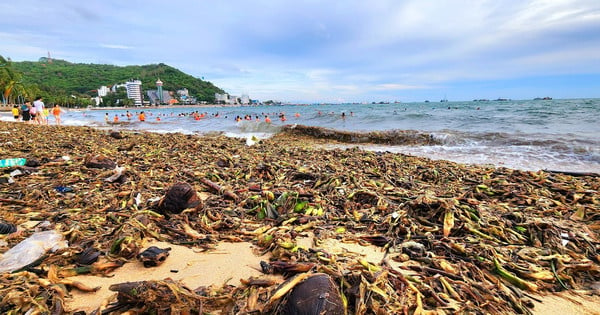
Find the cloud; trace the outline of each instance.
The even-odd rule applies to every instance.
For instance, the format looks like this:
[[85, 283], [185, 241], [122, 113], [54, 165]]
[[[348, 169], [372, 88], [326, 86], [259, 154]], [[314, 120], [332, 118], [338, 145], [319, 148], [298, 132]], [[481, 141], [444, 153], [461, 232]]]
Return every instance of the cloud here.
[[133, 49], [133, 47], [128, 46], [124, 45], [112, 44], [100, 44], [100, 47], [104, 48], [115, 49], [119, 49], [126, 50]]
[[377, 85], [373, 87], [373, 90], [393, 91], [400, 90], [408, 90], [425, 89], [432, 88], [428, 86], [410, 85], [404, 84], [386, 83], [388, 84], [383, 84]]
[[233, 0], [224, 2], [184, 1], [89, 1], [84, 4], [75, 0], [66, 0], [52, 5], [40, 0], [22, 0], [0, 4], [3, 18], [0, 22], [1, 55], [18, 60], [36, 60], [50, 50], [54, 57], [76, 62], [101, 62], [121, 65], [165, 62], [197, 77], [204, 77], [233, 94], [247, 93], [264, 98], [307, 100], [390, 98], [414, 96], [422, 101], [422, 93], [444, 94], [444, 89], [457, 85], [466, 90], [465, 82], [484, 81], [511, 83], [507, 80], [541, 75], [600, 74], [598, 53], [600, 46], [600, 3], [596, 0], [518, 0], [497, 1], [445, 0], [433, 1], [411, 0], [376, 0], [368, 2], [356, 0], [304, 1]]

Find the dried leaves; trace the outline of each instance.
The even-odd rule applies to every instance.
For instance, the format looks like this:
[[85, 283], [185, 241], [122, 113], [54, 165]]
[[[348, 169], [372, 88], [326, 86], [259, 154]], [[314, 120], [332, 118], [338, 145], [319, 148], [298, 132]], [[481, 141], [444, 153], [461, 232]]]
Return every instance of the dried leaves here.
[[[281, 292], [273, 279], [248, 279], [239, 287], [228, 286], [188, 289], [169, 281], [130, 283], [114, 287], [120, 298], [111, 307], [116, 313], [130, 307], [149, 312], [211, 312], [248, 313], [282, 309], [284, 301], [299, 299], [290, 293], [317, 272], [331, 278], [328, 297], [335, 291], [348, 314], [407, 313], [530, 313], [531, 300], [527, 292], [537, 292], [584, 289], [600, 279], [600, 247], [597, 236], [600, 226], [600, 184], [597, 177], [464, 166], [444, 161], [434, 161], [396, 154], [334, 149], [328, 150], [302, 146], [297, 138], [281, 135], [247, 147], [242, 139], [161, 134], [129, 133], [116, 137], [95, 129], [12, 124], [2, 123], [0, 128], [24, 146], [0, 147], [0, 155], [20, 156], [40, 162], [38, 166], [20, 167], [24, 173], [11, 184], [0, 185], [0, 213], [8, 225], [45, 220], [69, 240], [69, 248], [38, 262], [39, 275], [28, 272], [0, 275], [3, 286], [0, 310], [59, 310], [68, 291], [88, 287], [67, 282], [70, 275], [85, 273], [102, 275], [140, 256], [143, 239], [150, 238], [209, 250], [218, 241], [250, 241], [272, 255], [272, 261], [264, 264], [264, 273], [278, 273], [298, 280]], [[357, 253], [334, 254], [319, 245], [326, 239], [376, 245], [387, 253], [382, 261], [369, 261]], [[0, 251], [4, 252], [34, 232], [27, 230], [18, 235], [0, 236], [5, 242]], [[33, 128], [40, 130], [39, 146], [27, 142]], [[18, 301], [12, 292], [17, 284], [25, 294]], [[308, 247], [300, 241], [314, 235], [313, 243]], [[313, 292], [311, 287], [294, 292]], [[72, 188], [58, 192], [56, 186]], [[166, 253], [152, 257], [160, 261]]]

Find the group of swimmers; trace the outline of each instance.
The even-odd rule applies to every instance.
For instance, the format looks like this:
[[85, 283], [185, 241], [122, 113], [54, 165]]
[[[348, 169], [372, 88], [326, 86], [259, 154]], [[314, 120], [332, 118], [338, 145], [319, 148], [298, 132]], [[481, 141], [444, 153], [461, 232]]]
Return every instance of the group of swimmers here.
[[[277, 112], [267, 113], [263, 112], [260, 114], [247, 114], [243, 116], [238, 115], [234, 118], [236, 122], [245, 121], [254, 121], [258, 122], [263, 121], [270, 124], [272, 121], [271, 117], [276, 117], [279, 121], [284, 122], [288, 119], [284, 112]], [[119, 123], [122, 118], [126, 117], [127, 121], [131, 121], [135, 115], [138, 121], [142, 122], [146, 121], [146, 113], [143, 111], [132, 114], [128, 109], [125, 113], [115, 114], [111, 120], [108, 113], [105, 114], [105, 123]], [[213, 113], [194, 111], [193, 112], [176, 114], [172, 111], [169, 116], [186, 117], [190, 117], [197, 121], [208, 117], [213, 118], [218, 118], [223, 117], [227, 119], [227, 115], [223, 116], [218, 112]], [[161, 121], [161, 117], [165, 117], [169, 115], [165, 113], [156, 113], [148, 112], [147, 116], [155, 116], [155, 121]], [[341, 115], [342, 120], [346, 118], [346, 113], [342, 112]], [[299, 118], [301, 114], [296, 112], [294, 115], [295, 118]], [[319, 116], [323, 115], [322, 111], [318, 111]], [[350, 112], [349, 116], [354, 116], [354, 112]], [[329, 115], [336, 115], [332, 111]]]
[[46, 106], [43, 101], [42, 97], [37, 97], [31, 105], [31, 101], [27, 100], [24, 104], [20, 105], [14, 105], [12, 109], [12, 113], [15, 121], [21, 121], [32, 124], [47, 125], [49, 124], [48, 117], [51, 113], [54, 118], [56, 125], [61, 125], [61, 114], [64, 112], [58, 104], [54, 105], [50, 111]]
[[[144, 111], [140, 111], [142, 112], [136, 113], [138, 121], [142, 122], [146, 121], [146, 115]], [[133, 117], [133, 114], [127, 110], [125, 114], [121, 114], [121, 116], [125, 116], [128, 121], [131, 121]], [[112, 122], [117, 124], [120, 120], [118, 113], [113, 116]], [[105, 115], [105, 122], [109, 122], [110, 121], [108, 112]], [[160, 117], [158, 115], [155, 120], [160, 121]], [[152, 113], [149, 114], [152, 115]]]
[[[247, 121], [251, 121], [254, 120], [258, 122], [261, 121], [259, 115], [255, 115], [255, 117], [253, 120], [252, 115], [246, 114], [243, 118], [239, 116], [236, 116], [235, 121], [238, 122], [243, 120]], [[261, 113], [264, 117], [264, 121], [267, 123], [271, 123], [272, 121], [269, 116], [272, 116], [267, 113]], [[284, 113], [277, 114], [277, 115], [280, 121], [284, 122], [288, 120], [287, 119]], [[298, 118], [300, 117], [300, 113], [295, 113], [294, 117]]]
[[[189, 113], [181, 113], [176, 116], [180, 117], [184, 117], [188, 116], [192, 117], [196, 120], [200, 120], [208, 115], [208, 113], [200, 113], [197, 111]], [[114, 115], [112, 121], [114, 123], [118, 123], [122, 117], [126, 117], [127, 121], [132, 121], [134, 114], [127, 110], [126, 113], [121, 113], [121, 115], [117, 114]], [[146, 122], [146, 113], [143, 111], [139, 112], [135, 112], [135, 116], [137, 116], [137, 120], [141, 122]], [[156, 116], [152, 112], [148, 112], [148, 116], [154, 116], [156, 121], [161, 121], [161, 117], [165, 117], [168, 115], [165, 113], [156, 113]], [[109, 115], [109, 113], [105, 113], [105, 122], [110, 123], [111, 121]], [[220, 117], [218, 113], [212, 115], [216, 117]], [[169, 115], [173, 116], [176, 114], [172, 113]]]

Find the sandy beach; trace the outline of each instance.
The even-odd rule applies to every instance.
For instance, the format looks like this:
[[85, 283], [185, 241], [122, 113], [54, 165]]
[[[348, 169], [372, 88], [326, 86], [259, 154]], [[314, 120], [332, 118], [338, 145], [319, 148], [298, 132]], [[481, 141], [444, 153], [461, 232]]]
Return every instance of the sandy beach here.
[[[93, 276], [76, 276], [75, 280], [101, 287], [100, 291], [89, 293], [73, 291], [71, 297], [66, 300], [67, 309], [90, 312], [106, 306], [109, 301], [114, 300], [116, 294], [108, 289], [109, 285], [129, 281], [160, 280], [166, 278], [171, 278], [182, 281], [186, 286], [193, 288], [215, 284], [227, 284], [240, 286], [240, 279], [260, 276], [261, 272], [257, 268], [260, 262], [268, 259], [268, 256], [258, 256], [254, 250], [251, 243], [220, 243], [213, 252], [199, 253], [186, 247], [172, 245], [168, 243], [152, 242], [147, 246], [172, 247], [171, 255], [182, 259], [170, 259], [160, 266], [152, 269], [145, 268], [135, 262], [127, 264], [115, 272], [114, 276], [101, 278]], [[532, 313], [538, 315], [567, 314], [574, 315], [586, 315], [599, 314], [600, 296], [588, 291], [580, 291], [536, 296], [540, 301], [536, 301]], [[337, 241], [330, 241], [326, 249], [339, 253], [343, 250], [354, 252], [365, 257], [370, 261], [380, 261], [383, 257], [383, 252], [375, 247], [341, 243]], [[282, 282], [282, 276], [276, 279]], [[311, 245], [309, 240], [303, 242]]]
[[[384, 152], [369, 152], [355, 148], [326, 150], [321, 147], [334, 141], [282, 134], [249, 146], [244, 139], [104, 130], [81, 127], [39, 126], [0, 121], [0, 159], [26, 158], [27, 164], [0, 168], [0, 231], [11, 224], [17, 230], [0, 234], [0, 268], [7, 264], [7, 252], [39, 231], [56, 230], [68, 244], [53, 251], [49, 248], [32, 263], [0, 274], [0, 311], [17, 313], [42, 312], [90, 314], [110, 310], [109, 314], [154, 312], [251, 314], [276, 312], [302, 280], [282, 293], [284, 281], [320, 272], [330, 278], [346, 304], [338, 309], [349, 314], [442, 314], [465, 313], [599, 314], [600, 248], [597, 236], [600, 205], [599, 180], [595, 177], [472, 166]], [[169, 251], [155, 266], [144, 267], [140, 253], [153, 246]], [[110, 290], [128, 282], [139, 285], [133, 290]]]

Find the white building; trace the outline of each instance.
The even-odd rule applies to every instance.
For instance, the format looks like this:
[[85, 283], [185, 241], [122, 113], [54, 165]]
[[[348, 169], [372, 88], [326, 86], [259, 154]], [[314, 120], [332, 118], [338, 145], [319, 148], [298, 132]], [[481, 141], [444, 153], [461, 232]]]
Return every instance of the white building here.
[[105, 86], [101, 86], [98, 90], [98, 97], [103, 97], [107, 95], [110, 91], [110, 89], [109, 88]]
[[99, 106], [101, 104], [102, 100], [103, 99], [99, 96], [96, 97], [91, 98], [91, 99], [95, 104], [95, 106]]
[[139, 80], [133, 80], [126, 82], [126, 86], [127, 94], [128, 98], [134, 100], [134, 105], [137, 106], [141, 106], [143, 105], [142, 88], [142, 82]]
[[116, 93], [118, 88], [121, 87], [126, 87], [126, 84], [115, 84], [111, 87], [110, 91], [113, 93]]
[[217, 103], [222, 102], [227, 103], [228, 101], [228, 94], [225, 94], [215, 93], [215, 102]]
[[241, 99], [240, 97], [240, 101], [242, 105], [246, 105], [250, 104], [250, 99], [249, 95], [245, 94], [242, 94]]
[[176, 91], [177, 95], [178, 95], [183, 98], [188, 98], [189, 96], [189, 92], [187, 88], [184, 88]]

